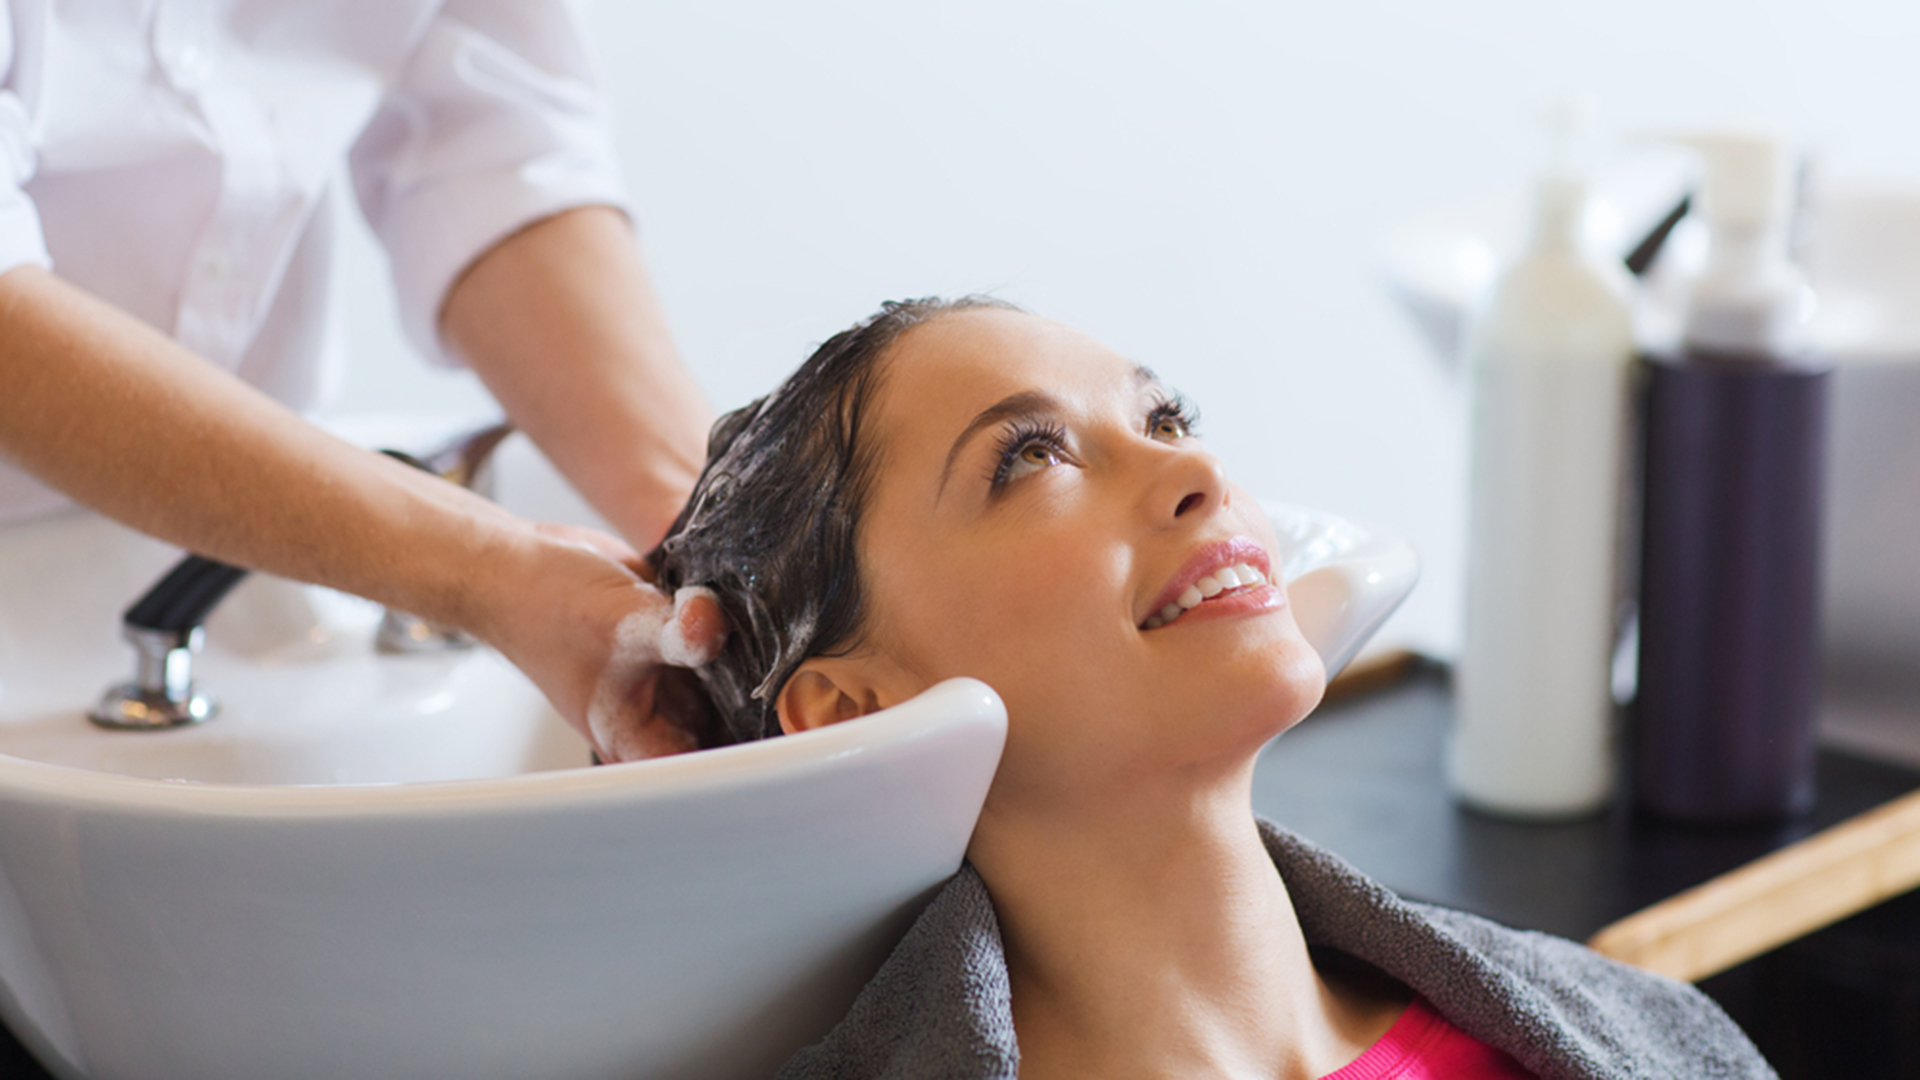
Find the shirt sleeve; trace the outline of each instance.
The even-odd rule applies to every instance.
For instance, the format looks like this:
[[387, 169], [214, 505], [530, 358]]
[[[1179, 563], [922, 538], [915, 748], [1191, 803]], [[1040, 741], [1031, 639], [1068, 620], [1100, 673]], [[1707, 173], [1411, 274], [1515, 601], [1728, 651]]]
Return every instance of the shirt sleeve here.
[[351, 152], [350, 165], [359, 204], [389, 257], [401, 320], [408, 337], [425, 355], [444, 364], [457, 364], [438, 334], [438, 315], [453, 281], [479, 256], [516, 230], [562, 210], [592, 204], [628, 210], [604, 102], [595, 85], [579, 22], [568, 0], [450, 0], [425, 29], [381, 106]]
[[0, 0], [0, 274], [23, 265], [52, 266], [37, 208], [23, 188], [35, 173], [36, 161], [30, 112], [18, 86], [32, 65], [17, 54], [24, 49], [15, 33], [15, 12], [12, 4]]

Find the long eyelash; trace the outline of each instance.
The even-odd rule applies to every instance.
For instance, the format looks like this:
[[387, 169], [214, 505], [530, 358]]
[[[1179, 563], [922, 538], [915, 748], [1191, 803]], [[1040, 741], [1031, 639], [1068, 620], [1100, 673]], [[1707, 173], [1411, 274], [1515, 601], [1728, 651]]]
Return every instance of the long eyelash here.
[[1057, 453], [1063, 451], [1066, 435], [1065, 430], [1059, 423], [1018, 420], [1010, 426], [999, 438], [997, 463], [991, 478], [992, 489], [999, 490], [1008, 480], [1008, 475], [1020, 453], [1034, 443], [1041, 443]]
[[1177, 393], [1160, 393], [1148, 415], [1146, 427], [1149, 432], [1163, 420], [1171, 419], [1181, 423], [1188, 435], [1197, 435], [1201, 417], [1199, 409], [1183, 396]]

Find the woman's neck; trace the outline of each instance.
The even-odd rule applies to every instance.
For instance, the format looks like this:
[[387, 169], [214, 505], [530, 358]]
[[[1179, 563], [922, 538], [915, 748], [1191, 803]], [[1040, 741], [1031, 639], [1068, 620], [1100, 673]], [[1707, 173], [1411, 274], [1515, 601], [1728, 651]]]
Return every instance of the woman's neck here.
[[969, 853], [988, 886], [1000, 920], [1012, 982], [1012, 1004], [1024, 1078], [1196, 1076], [1312, 1078], [1337, 1070], [1383, 1034], [1400, 1010], [1392, 999], [1331, 986], [1316, 973], [1287, 892], [1250, 814], [1251, 762], [1242, 774], [1199, 788], [1176, 782], [1132, 791], [1095, 818], [1060, 809], [984, 814]]

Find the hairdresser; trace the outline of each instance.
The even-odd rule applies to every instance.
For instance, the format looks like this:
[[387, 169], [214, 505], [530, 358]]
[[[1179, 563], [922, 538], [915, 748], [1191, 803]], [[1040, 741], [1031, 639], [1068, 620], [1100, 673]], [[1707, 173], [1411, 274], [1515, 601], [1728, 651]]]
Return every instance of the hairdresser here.
[[[698, 660], [723, 633], [710, 603], [674, 605], [633, 569], [671, 523], [699, 471], [710, 410], [678, 356], [640, 256], [579, 27], [566, 0], [281, 0], [100, 6], [75, 0], [0, 0], [0, 524], [79, 503], [169, 542], [229, 563], [350, 591], [475, 633], [520, 666], [606, 759], [629, 759], [691, 746], [684, 710], [670, 706], [690, 683], [658, 659]], [[330, 305], [328, 187], [345, 164], [360, 207], [387, 251], [398, 308], [412, 342], [432, 359], [467, 366], [621, 536], [526, 523], [464, 490], [328, 436], [302, 419], [328, 376], [321, 358]]]

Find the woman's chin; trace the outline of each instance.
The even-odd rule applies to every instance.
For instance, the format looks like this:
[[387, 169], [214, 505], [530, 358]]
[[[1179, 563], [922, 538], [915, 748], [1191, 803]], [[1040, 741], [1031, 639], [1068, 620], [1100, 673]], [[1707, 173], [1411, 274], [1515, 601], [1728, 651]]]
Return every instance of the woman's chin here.
[[1188, 744], [1176, 756], [1194, 759], [1236, 759], [1257, 754], [1265, 744], [1294, 726], [1318, 707], [1326, 688], [1325, 667], [1319, 655], [1302, 640], [1295, 638], [1296, 646], [1270, 652], [1263, 662], [1237, 672], [1223, 669], [1203, 700], [1191, 702], [1188, 725], [1175, 736]]
[[1292, 683], [1305, 701], [1304, 706], [1293, 722], [1303, 718], [1316, 708], [1324, 697], [1329, 682], [1324, 661], [1314, 648], [1301, 637], [1300, 647], [1289, 655], [1297, 669]]
[[1318, 706], [1324, 695], [1327, 681], [1324, 663], [1318, 653], [1295, 633], [1285, 645], [1269, 654], [1267, 662], [1256, 667], [1240, 692], [1221, 704], [1238, 721], [1228, 726], [1240, 729], [1244, 743], [1257, 749], [1303, 720]]

